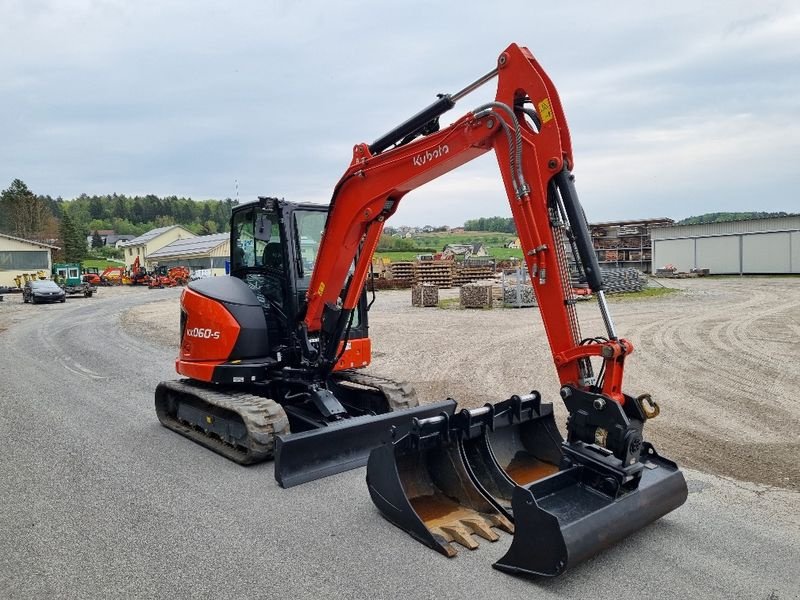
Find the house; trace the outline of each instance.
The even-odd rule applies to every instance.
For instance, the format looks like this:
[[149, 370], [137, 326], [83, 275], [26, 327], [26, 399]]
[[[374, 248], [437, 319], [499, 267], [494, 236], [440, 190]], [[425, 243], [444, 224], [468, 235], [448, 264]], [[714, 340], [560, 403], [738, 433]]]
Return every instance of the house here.
[[225, 275], [225, 262], [230, 260], [230, 233], [215, 234], [179, 239], [147, 255], [147, 261], [152, 266], [164, 266], [168, 267], [185, 266], [193, 273], [200, 270], [210, 270], [212, 275]]
[[471, 245], [471, 257], [484, 257], [489, 255], [488, 251], [483, 243], [476, 243]]
[[129, 241], [118, 244], [123, 249], [126, 268], [130, 269], [138, 256], [141, 262], [148, 270], [153, 266], [148, 263], [148, 256], [152, 253], [177, 240], [196, 237], [194, 233], [179, 225], [172, 225], [151, 230]]
[[115, 234], [107, 236], [105, 243], [106, 246], [113, 246], [117, 248], [120, 248], [122, 244], [131, 240], [135, 239], [135, 235], [126, 234], [122, 234], [118, 235]]
[[52, 269], [52, 251], [60, 248], [49, 244], [24, 239], [0, 233], [0, 286], [15, 287], [14, 277], [24, 273], [35, 273], [41, 270], [49, 276]]
[[483, 243], [476, 243], [474, 244], [447, 244], [443, 250], [443, 254], [448, 255], [460, 256], [464, 258], [484, 257], [490, 255]]
[[[108, 236], [116, 234], [114, 230], [96, 230], [96, 232], [102, 241], [102, 245], [107, 245], [107, 241]], [[92, 248], [93, 237], [95, 232], [92, 230], [86, 239], [88, 248]]]
[[520, 249], [521, 247], [521, 243], [519, 238], [518, 237], [506, 243], [505, 247], [511, 249]]
[[[97, 230], [97, 234], [101, 238], [103, 246], [111, 246], [118, 247], [123, 242], [132, 240], [137, 237], [135, 235], [125, 234], [117, 235], [114, 230]], [[94, 232], [92, 232], [87, 238], [87, 246], [91, 249], [94, 235]]]

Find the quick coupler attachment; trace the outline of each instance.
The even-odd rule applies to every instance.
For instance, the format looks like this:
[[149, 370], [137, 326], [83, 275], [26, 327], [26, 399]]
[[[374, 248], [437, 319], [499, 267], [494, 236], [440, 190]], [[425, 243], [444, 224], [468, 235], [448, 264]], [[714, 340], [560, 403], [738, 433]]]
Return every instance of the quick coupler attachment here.
[[557, 472], [562, 460], [561, 446], [563, 439], [555, 423], [552, 404], [542, 404], [539, 392], [534, 391], [524, 396], [515, 396], [493, 405], [487, 404], [481, 408], [461, 411], [453, 418], [455, 434], [460, 437], [462, 457], [469, 473], [476, 485], [505, 516], [513, 520], [512, 496], [516, 485], [526, 485]]
[[558, 576], [568, 568], [591, 557], [677, 508], [685, 502], [688, 492], [684, 477], [674, 462], [658, 455], [649, 443], [644, 442], [640, 462], [633, 467], [622, 467], [622, 462], [601, 452], [594, 456], [595, 450], [580, 443], [575, 446], [565, 445], [563, 469], [556, 474], [529, 485], [515, 487], [512, 503], [516, 533], [507, 554], [492, 566], [508, 573], [544, 576]]
[[493, 542], [500, 538], [494, 527], [512, 534], [514, 526], [474, 483], [462, 458], [459, 431], [451, 429], [453, 422], [452, 414], [443, 413], [435, 417], [414, 420], [410, 432], [375, 449], [370, 455], [367, 467], [367, 483], [372, 500], [386, 519], [424, 544], [449, 557], [455, 556], [457, 552], [451, 541], [470, 549], [479, 547], [474, 535]]

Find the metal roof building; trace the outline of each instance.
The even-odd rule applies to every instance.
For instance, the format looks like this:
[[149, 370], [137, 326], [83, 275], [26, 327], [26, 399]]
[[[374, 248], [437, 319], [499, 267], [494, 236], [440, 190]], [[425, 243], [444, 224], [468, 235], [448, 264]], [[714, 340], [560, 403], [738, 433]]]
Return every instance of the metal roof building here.
[[220, 275], [225, 274], [225, 262], [229, 260], [230, 250], [230, 233], [221, 233], [176, 240], [151, 253], [147, 257], [149, 264], [169, 267], [178, 266], [188, 266], [191, 272], [210, 269], [213, 275]]
[[692, 225], [677, 225], [651, 229], [653, 267], [658, 268], [671, 264], [684, 273], [694, 269], [709, 269], [711, 274], [783, 274], [800, 273], [800, 215]]
[[5, 234], [0, 234], [0, 286], [15, 287], [14, 277], [23, 273], [35, 273], [41, 270], [49, 277], [51, 272], [52, 264], [51, 252], [60, 248], [49, 244], [25, 239]]
[[151, 254], [176, 240], [196, 237], [193, 233], [182, 226], [178, 225], [173, 225], [153, 229], [129, 241], [119, 244], [119, 247], [123, 249], [123, 255], [127, 269], [130, 268], [138, 257], [141, 263], [150, 269], [152, 266], [149, 259]]

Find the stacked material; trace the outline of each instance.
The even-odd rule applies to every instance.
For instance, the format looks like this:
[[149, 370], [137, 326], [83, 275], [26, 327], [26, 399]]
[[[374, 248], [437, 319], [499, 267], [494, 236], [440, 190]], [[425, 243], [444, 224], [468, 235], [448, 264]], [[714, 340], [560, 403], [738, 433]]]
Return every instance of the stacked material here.
[[633, 268], [622, 268], [620, 269], [601, 269], [602, 276], [605, 292], [609, 294], [617, 293], [636, 292], [640, 291], [646, 286], [647, 282], [645, 275], [637, 269]]
[[392, 279], [411, 282], [414, 278], [414, 263], [409, 261], [399, 261], [390, 263], [387, 273], [387, 276]]
[[529, 307], [536, 306], [535, 298], [532, 286], [528, 284], [517, 283], [517, 284], [512, 283], [503, 287], [503, 305], [509, 307]]
[[461, 286], [468, 283], [472, 283], [484, 279], [491, 279], [494, 274], [494, 268], [493, 261], [485, 261], [485, 264], [471, 264], [470, 261], [466, 261], [462, 264], [455, 265], [455, 272], [453, 278], [454, 285]]
[[493, 287], [491, 284], [477, 283], [471, 283], [465, 285], [460, 288], [460, 303], [462, 308], [491, 308], [493, 304]]
[[453, 286], [453, 261], [446, 260], [421, 261], [416, 264], [416, 269], [415, 282], [419, 284], [428, 283], [436, 286], [439, 288], [449, 288]]
[[434, 307], [438, 306], [438, 301], [439, 297], [438, 293], [438, 289], [435, 285], [427, 284], [420, 284], [412, 286], [412, 306], [419, 307]]

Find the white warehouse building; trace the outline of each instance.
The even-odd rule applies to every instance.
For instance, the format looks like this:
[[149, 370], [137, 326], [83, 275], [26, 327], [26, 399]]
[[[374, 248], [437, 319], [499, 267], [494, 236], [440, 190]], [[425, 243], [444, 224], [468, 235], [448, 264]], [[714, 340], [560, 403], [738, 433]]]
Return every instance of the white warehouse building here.
[[652, 228], [650, 232], [652, 245], [653, 270], [671, 265], [683, 273], [695, 269], [709, 269], [710, 274], [785, 274], [800, 273], [800, 216], [787, 216], [758, 219], [691, 225], [680, 225]]

